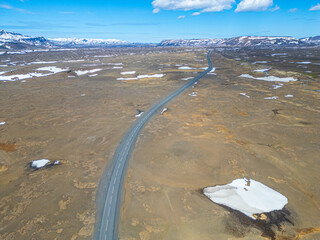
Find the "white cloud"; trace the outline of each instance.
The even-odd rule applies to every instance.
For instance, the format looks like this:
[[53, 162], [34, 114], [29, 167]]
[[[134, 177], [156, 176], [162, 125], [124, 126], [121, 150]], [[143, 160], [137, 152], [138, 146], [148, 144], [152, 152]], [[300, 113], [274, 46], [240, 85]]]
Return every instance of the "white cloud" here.
[[2, 4], [1, 6], [0, 4], [0, 8], [2, 8], [15, 11], [29, 14], [33, 14], [33, 13], [28, 11], [24, 9], [16, 8], [6, 4]]
[[192, 13], [192, 16], [196, 16], [201, 14], [201, 12], [196, 12]]
[[289, 9], [288, 12], [293, 12], [291, 13], [296, 12], [299, 10], [296, 8], [291, 8], [293, 9]]
[[182, 16], [178, 16], [177, 19], [184, 19], [185, 17], [183, 14]]
[[236, 12], [240, 12], [257, 11], [265, 11], [270, 7], [273, 5], [273, 0], [242, 0], [238, 5], [235, 11]]
[[281, 8], [277, 5], [273, 8], [269, 10], [272, 12], [279, 10]]
[[186, 11], [191, 10], [200, 10], [200, 12], [219, 12], [227, 9], [231, 9], [232, 8], [232, 4], [235, 3], [235, 0], [153, 0], [152, 4], [154, 8], [153, 13], [157, 13], [161, 10], [159, 9], [172, 10], [182, 10]]
[[2, 4], [4, 5], [0, 5], [0, 8], [9, 9], [11, 9], [14, 8], [9, 5]]
[[313, 6], [308, 10], [312, 11], [319, 11], [320, 9], [320, 3], [316, 4], [318, 5]]
[[154, 9], [153, 10], [154, 15], [155, 14], [160, 12], [160, 8], [156, 8]]

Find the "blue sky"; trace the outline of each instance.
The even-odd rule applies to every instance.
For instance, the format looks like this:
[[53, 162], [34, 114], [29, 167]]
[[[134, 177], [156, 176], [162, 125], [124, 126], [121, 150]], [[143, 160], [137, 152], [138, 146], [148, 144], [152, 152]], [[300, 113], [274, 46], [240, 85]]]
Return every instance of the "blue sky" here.
[[264, 36], [287, 36], [300, 37], [320, 35], [320, 0], [186, 0], [95, 0], [91, 1], [82, 0], [0, 0], [0, 29], [17, 32], [33, 36], [42, 36], [50, 38], [63, 37], [79, 37], [108, 39], [112, 38], [138, 42], [159, 42], [164, 39], [216, 38], [231, 37], [247, 35]]

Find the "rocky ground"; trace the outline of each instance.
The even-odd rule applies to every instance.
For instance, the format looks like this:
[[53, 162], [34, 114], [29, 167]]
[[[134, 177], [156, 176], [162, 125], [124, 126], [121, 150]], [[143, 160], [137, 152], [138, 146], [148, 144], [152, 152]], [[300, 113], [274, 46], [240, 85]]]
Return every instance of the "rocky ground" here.
[[[275, 65], [270, 52], [265, 51], [267, 63], [254, 63], [257, 59], [239, 59], [239, 52], [223, 52], [218, 49], [212, 56], [216, 75], [209, 75], [168, 105], [168, 111], [163, 115], [156, 116], [146, 127], [138, 141], [129, 166], [124, 192], [120, 224], [120, 239], [257, 239], [261, 238], [292, 239], [316, 239], [320, 237], [319, 214], [320, 207], [318, 150], [319, 138], [319, 66], [320, 60], [313, 56], [303, 58], [292, 55], [285, 57], [288, 62], [313, 62], [308, 64], [298, 64], [311, 69], [297, 70], [295, 65], [285, 69], [281, 64]], [[206, 66], [206, 49], [153, 48], [149, 49], [117, 49], [84, 49], [71, 51], [35, 52], [24, 54], [0, 55], [0, 71], [12, 71], [0, 75], [27, 74], [41, 67], [54, 66], [68, 70], [47, 76], [8, 82], [0, 81], [0, 122], [5, 122], [0, 128], [0, 239], [92, 239], [95, 220], [95, 195], [100, 176], [124, 133], [135, 120], [138, 110], [142, 111], [183, 84], [183, 79], [194, 76]], [[215, 204], [202, 194], [202, 188], [219, 184], [226, 184], [239, 177], [251, 178], [261, 182], [286, 196], [289, 201], [283, 216], [278, 222], [273, 219], [253, 221], [235, 212]], [[276, 83], [239, 77], [242, 73], [263, 78], [267, 73], [251, 71], [270, 67], [268, 74], [279, 77], [293, 77], [297, 80], [274, 89]], [[35, 170], [30, 168], [30, 161], [43, 158], [62, 161], [60, 165]], [[141, 78], [137, 80], [120, 81], [116, 78], [135, 78], [139, 75], [166, 74], [162, 77]], [[89, 78], [89, 73], [78, 76], [77, 71], [102, 69]], [[120, 74], [128, 71], [137, 71], [133, 74]], [[185, 65], [194, 69], [178, 69]], [[278, 99], [263, 99], [274, 96]]]

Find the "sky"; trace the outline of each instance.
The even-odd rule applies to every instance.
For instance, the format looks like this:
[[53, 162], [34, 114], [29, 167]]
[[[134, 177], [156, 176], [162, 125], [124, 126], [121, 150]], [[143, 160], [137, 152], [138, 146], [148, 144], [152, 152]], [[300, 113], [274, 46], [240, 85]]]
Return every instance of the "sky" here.
[[73, 37], [86, 38], [119, 39], [134, 42], [157, 43], [165, 39], [224, 38], [242, 36], [292, 36], [298, 38], [320, 35], [320, 0], [90, 0], [0, 0], [0, 29], [16, 32], [31, 36], [43, 36], [47, 38]]

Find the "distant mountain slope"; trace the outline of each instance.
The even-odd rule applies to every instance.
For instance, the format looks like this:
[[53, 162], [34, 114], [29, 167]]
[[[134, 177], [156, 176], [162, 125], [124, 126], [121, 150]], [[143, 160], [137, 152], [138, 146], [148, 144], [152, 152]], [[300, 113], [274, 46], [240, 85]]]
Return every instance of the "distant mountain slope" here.
[[51, 45], [49, 41], [43, 37], [31, 37], [23, 35], [18, 33], [10, 32], [4, 30], [0, 30], [0, 49], [14, 49], [29, 48], [30, 46], [35, 47], [48, 47]]
[[139, 46], [144, 44], [135, 43], [131, 43], [127, 41], [120, 40], [114, 39], [96, 39], [74, 38], [65, 38], [47, 39], [43, 37], [31, 37], [16, 33], [3, 30], [0, 30], [0, 49], [6, 50], [15, 49], [37, 48], [65, 47], [86, 47], [90, 46], [91, 47], [95, 46], [100, 47], [104, 47], [127, 46]]
[[292, 37], [267, 37], [244, 36], [240, 37], [229, 38], [219, 39], [201, 39], [179, 40], [164, 40], [158, 45], [163, 46], [183, 46], [187, 47], [202, 46], [231, 47], [235, 47], [258, 46], [299, 46], [316, 45], [320, 45], [320, 36], [306, 38], [300, 39], [296, 39]]
[[86, 46], [119, 46], [128, 45], [132, 44], [130, 42], [116, 39], [95, 39], [77, 38], [57, 38], [53, 39], [49, 39], [57, 45], [61, 45]]
[[3, 30], [0, 30], [0, 50], [4, 50], [46, 48], [73, 47], [131, 47], [148, 46], [146, 47], [155, 46], [169, 46], [192, 47], [200, 46], [201, 47], [209, 46], [207, 47], [244, 47], [248, 46], [253, 47], [259, 47], [282, 46], [286, 47], [295, 46], [320, 46], [320, 36], [310, 37], [298, 39], [291, 37], [270, 37], [268, 36], [264, 37], [246, 36], [230, 38], [211, 39], [169, 40], [165, 40], [157, 44], [153, 44], [133, 43], [126, 41], [114, 39], [98, 39], [76, 38], [63, 38], [47, 39], [43, 37], [31, 37], [16, 33]]

